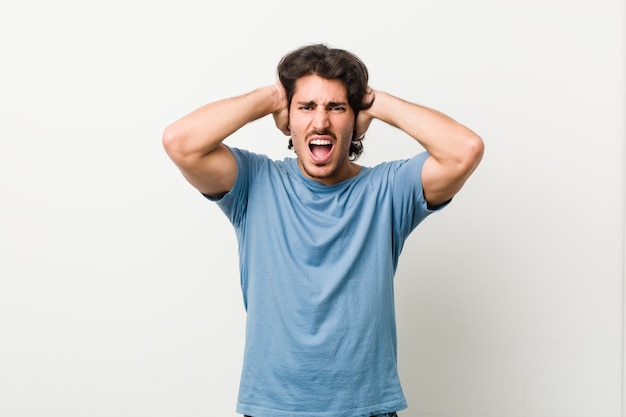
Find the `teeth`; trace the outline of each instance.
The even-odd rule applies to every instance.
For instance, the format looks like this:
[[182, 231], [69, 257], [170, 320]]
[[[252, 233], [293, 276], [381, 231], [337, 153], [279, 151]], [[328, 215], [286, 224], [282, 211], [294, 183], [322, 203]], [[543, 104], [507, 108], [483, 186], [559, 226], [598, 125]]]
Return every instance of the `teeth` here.
[[331, 141], [330, 140], [322, 139], [316, 139], [310, 142], [312, 143], [310, 144], [315, 145], [331, 145]]

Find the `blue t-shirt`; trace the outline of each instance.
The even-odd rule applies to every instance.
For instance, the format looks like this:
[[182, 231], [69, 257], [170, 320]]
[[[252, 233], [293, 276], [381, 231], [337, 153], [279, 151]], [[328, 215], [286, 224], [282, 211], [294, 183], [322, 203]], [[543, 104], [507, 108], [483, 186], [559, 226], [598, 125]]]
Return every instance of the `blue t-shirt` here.
[[239, 170], [232, 191], [216, 201], [236, 229], [240, 262], [240, 275], [244, 304], [247, 311], [246, 341], [237, 412], [258, 417], [361, 417], [401, 410], [407, 407], [397, 372], [397, 353], [393, 279], [402, 247], [409, 233], [430, 213], [422, 192], [421, 171], [427, 152], [410, 159], [383, 163], [374, 167], [361, 167], [359, 174], [336, 185], [327, 186], [304, 176], [294, 158], [277, 161], [241, 149], [231, 148]]

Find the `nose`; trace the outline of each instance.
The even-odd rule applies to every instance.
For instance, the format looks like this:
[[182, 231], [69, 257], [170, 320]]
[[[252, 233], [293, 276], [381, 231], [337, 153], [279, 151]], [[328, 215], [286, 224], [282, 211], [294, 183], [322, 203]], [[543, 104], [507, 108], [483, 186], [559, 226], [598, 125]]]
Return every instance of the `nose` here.
[[315, 111], [313, 118], [313, 127], [316, 131], [320, 132], [328, 129], [329, 125], [329, 121], [328, 114], [325, 108], [319, 106]]

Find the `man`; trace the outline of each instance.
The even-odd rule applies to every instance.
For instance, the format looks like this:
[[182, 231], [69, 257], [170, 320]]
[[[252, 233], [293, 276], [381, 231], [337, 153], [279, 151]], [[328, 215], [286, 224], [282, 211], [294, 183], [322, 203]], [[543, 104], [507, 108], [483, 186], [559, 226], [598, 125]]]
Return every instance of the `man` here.
[[[256, 417], [363, 417], [392, 414], [407, 407], [397, 373], [396, 330], [392, 281], [405, 238], [426, 216], [446, 205], [463, 185], [482, 158], [483, 142], [475, 133], [441, 113], [370, 88], [366, 66], [350, 52], [321, 45], [309, 45], [287, 54], [278, 65], [279, 82], [237, 97], [218, 101], [200, 108], [165, 129], [163, 146], [189, 182], [210, 200], [215, 201], [233, 223], [238, 239], [242, 291], [247, 314], [246, 343], [237, 412]], [[370, 168], [355, 163], [362, 150], [361, 141], [373, 118], [401, 129], [427, 150], [405, 160], [386, 162]], [[224, 140], [247, 123], [271, 114], [277, 126], [289, 139], [296, 156], [280, 161], [222, 144]]]

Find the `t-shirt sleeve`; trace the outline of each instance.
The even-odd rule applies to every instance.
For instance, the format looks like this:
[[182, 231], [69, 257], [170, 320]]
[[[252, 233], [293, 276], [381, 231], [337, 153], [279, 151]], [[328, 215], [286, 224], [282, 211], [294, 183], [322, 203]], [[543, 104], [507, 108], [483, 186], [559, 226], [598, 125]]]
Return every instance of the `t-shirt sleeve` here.
[[247, 151], [241, 149], [228, 147], [235, 159], [237, 166], [237, 175], [235, 183], [230, 191], [223, 196], [217, 198], [202, 194], [210, 201], [216, 202], [218, 206], [228, 218], [233, 225], [239, 225], [243, 220], [247, 209], [248, 191], [250, 182], [249, 180], [251, 173], [254, 169], [256, 155]]
[[400, 230], [405, 239], [416, 226], [429, 215], [446, 207], [450, 201], [435, 207], [430, 207], [425, 198], [422, 183], [422, 169], [425, 161], [430, 153], [423, 152], [411, 158], [403, 161], [400, 161], [394, 177], [394, 207], [396, 214], [396, 218], [399, 222], [397, 226], [396, 230]]

